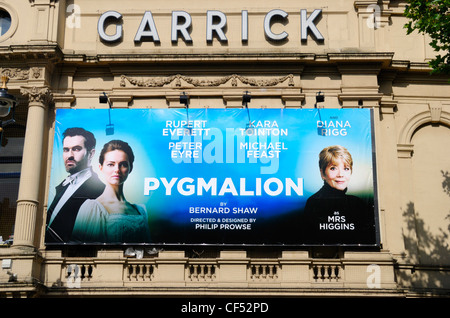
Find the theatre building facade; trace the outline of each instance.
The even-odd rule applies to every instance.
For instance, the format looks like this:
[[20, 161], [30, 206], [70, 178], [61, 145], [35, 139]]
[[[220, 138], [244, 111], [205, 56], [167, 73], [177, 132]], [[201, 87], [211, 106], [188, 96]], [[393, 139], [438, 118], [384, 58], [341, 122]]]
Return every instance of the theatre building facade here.
[[350, 1], [212, 1], [0, 0], [1, 143], [0, 154], [0, 297], [88, 297], [131, 296], [166, 297], [193, 296], [260, 297], [345, 296], [417, 297], [450, 296], [450, 87], [448, 75], [432, 74], [428, 62], [436, 55], [426, 34], [406, 34], [405, 1], [373, 0]]

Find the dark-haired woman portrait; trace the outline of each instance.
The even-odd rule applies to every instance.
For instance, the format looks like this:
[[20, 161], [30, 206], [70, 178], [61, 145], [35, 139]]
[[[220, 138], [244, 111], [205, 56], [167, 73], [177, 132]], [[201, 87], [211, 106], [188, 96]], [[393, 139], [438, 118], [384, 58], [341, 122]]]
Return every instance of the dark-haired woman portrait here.
[[130, 203], [126, 200], [123, 189], [124, 184], [133, 169], [134, 154], [130, 146], [126, 142], [119, 140], [112, 140], [104, 145], [99, 157], [99, 168], [105, 184], [105, 189], [101, 195], [95, 199], [86, 201], [80, 208], [75, 224], [72, 235], [74, 239], [81, 242], [90, 243], [96, 242], [101, 243], [142, 243], [149, 242], [150, 236], [147, 213], [145, 206]]

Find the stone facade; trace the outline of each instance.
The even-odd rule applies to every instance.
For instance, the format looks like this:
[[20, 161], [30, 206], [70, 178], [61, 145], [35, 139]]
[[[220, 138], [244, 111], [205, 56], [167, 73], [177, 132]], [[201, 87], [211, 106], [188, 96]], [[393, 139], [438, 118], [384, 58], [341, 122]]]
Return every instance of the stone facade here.
[[[301, 1], [282, 0], [275, 4], [268, 1], [248, 2], [231, 0], [214, 4], [209, 1], [143, 1], [114, 2], [103, 0], [0, 0], [0, 9], [11, 16], [11, 24], [7, 32], [0, 36], [0, 73], [9, 77], [8, 90], [19, 99], [18, 111], [26, 126], [14, 229], [14, 244], [0, 249], [0, 297], [104, 296], [131, 295], [162, 296], [386, 296], [390, 297], [447, 296], [450, 290], [449, 225], [450, 89], [448, 76], [431, 75], [427, 62], [434, 56], [426, 36], [419, 34], [405, 35], [404, 1]], [[242, 93], [249, 90], [253, 97], [249, 107], [284, 108], [313, 108], [318, 91], [326, 96], [325, 108], [374, 108], [379, 218], [381, 247], [376, 249], [350, 249], [343, 247], [283, 249], [258, 247], [193, 249], [183, 247], [144, 251], [144, 257], [129, 256], [123, 248], [49, 248], [43, 243], [56, 108], [100, 108], [109, 106], [98, 102], [99, 95], [106, 91], [114, 108], [182, 108], [179, 99], [181, 91], [189, 94], [192, 108], [219, 108], [242, 107]], [[213, 13], [227, 25], [219, 29], [208, 27], [208, 18]], [[99, 24], [103, 13], [113, 11], [119, 13]], [[182, 21], [181, 16], [192, 20], [189, 28], [182, 28]], [[314, 10], [321, 10], [313, 20]], [[144, 22], [150, 29], [140, 29]]]

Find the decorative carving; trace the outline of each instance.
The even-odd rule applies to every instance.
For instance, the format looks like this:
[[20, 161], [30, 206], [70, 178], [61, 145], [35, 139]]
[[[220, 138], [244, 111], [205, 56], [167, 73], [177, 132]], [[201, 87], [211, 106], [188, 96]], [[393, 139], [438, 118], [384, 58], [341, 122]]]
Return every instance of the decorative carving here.
[[31, 68], [30, 69], [30, 74], [31, 72], [30, 76], [34, 77], [35, 79], [39, 79], [41, 76], [41, 69], [37, 67], [33, 67]]
[[22, 80], [28, 80], [29, 78], [29, 73], [30, 73], [28, 69], [12, 68], [2, 68], [1, 71], [1, 75], [4, 76], [9, 76], [7, 77], [11, 79]]
[[38, 79], [40, 78], [42, 73], [40, 68], [38, 67], [31, 67], [30, 69], [12, 68], [0, 68], [0, 72], [1, 76], [7, 76], [11, 79], [20, 80], [27, 80], [31, 78]]
[[30, 103], [34, 102], [36, 103], [40, 103], [44, 105], [48, 105], [53, 99], [53, 95], [48, 87], [40, 87], [33, 86], [29, 87], [21, 87], [21, 94], [28, 97]]
[[121, 75], [121, 79], [120, 86], [125, 88], [126, 84], [125, 80], [127, 80], [131, 85], [141, 87], [162, 87], [171, 83], [174, 82], [177, 87], [181, 87], [181, 80], [182, 80], [196, 87], [214, 87], [222, 85], [231, 80], [231, 85], [235, 87], [238, 86], [238, 80], [242, 83], [247, 85], [261, 87], [274, 86], [288, 80], [288, 86], [294, 86], [293, 73], [279, 78], [265, 79], [252, 79], [235, 74], [227, 76], [214, 80], [201, 80], [179, 74], [178, 74], [166, 77], [160, 77], [148, 79], [143, 79], [133, 78], [125, 75]]

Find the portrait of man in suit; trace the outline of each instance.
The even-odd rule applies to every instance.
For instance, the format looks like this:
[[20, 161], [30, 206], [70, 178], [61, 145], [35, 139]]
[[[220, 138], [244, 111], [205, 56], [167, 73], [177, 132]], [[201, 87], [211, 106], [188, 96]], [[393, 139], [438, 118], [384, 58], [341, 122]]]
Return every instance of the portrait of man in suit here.
[[92, 169], [91, 162], [95, 152], [96, 140], [92, 133], [82, 128], [73, 127], [75, 128], [68, 128], [63, 134], [63, 158], [64, 164], [68, 177], [59, 184], [56, 188], [56, 194], [47, 211], [46, 230], [45, 243], [65, 243], [70, 242], [72, 231], [80, 206], [88, 199], [93, 199], [99, 196], [103, 191], [105, 186]]

